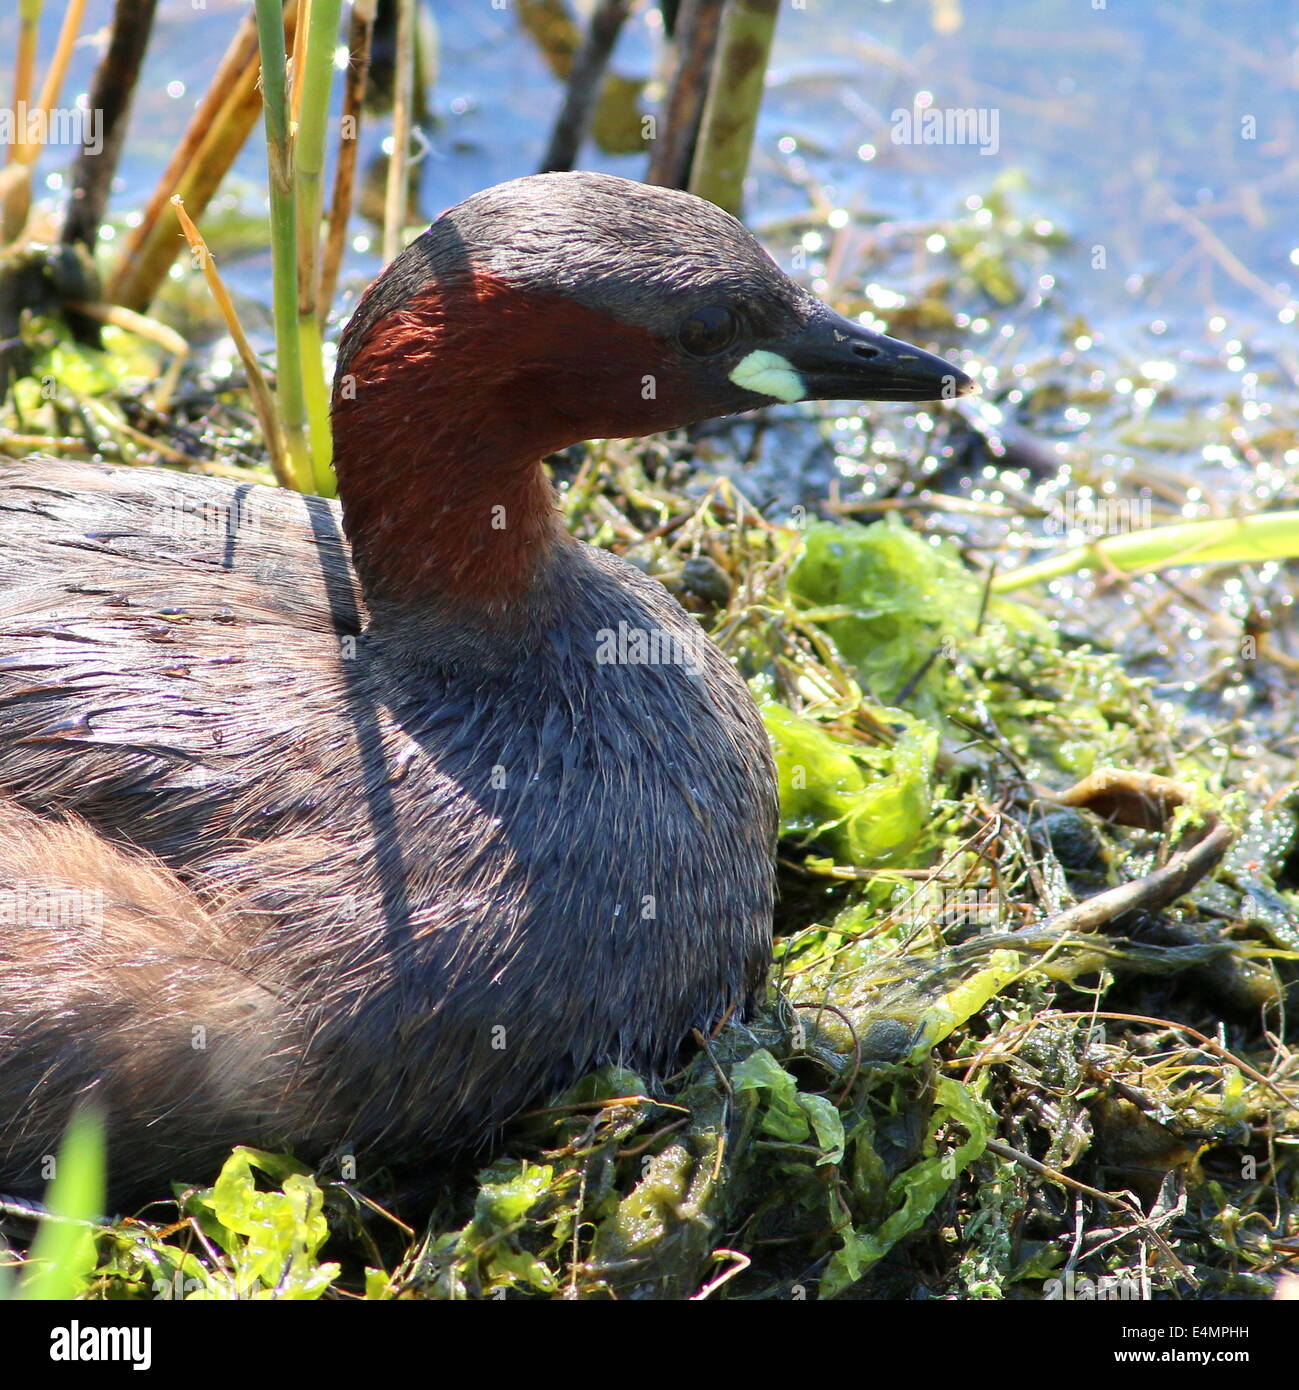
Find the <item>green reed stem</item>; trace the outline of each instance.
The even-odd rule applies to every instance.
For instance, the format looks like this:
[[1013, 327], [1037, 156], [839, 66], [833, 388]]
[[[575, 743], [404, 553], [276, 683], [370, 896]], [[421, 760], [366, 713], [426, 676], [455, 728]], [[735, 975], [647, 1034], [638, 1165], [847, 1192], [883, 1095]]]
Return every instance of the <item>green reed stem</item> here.
[[315, 478], [308, 436], [301, 348], [297, 327], [297, 241], [293, 184], [293, 154], [290, 141], [285, 73], [286, 61], [281, 0], [255, 0], [261, 60], [261, 80], [267, 144], [273, 283], [273, 306], [277, 352], [277, 399], [288, 456], [289, 470], [298, 491], [310, 491]]
[[1242, 517], [1179, 524], [1106, 537], [1009, 572], [997, 575], [992, 582], [994, 592], [1009, 592], [1086, 569], [1134, 575], [1172, 566], [1190, 565], [1259, 563], [1299, 557], [1299, 511], [1272, 511]]
[[101, 1219], [105, 1204], [106, 1163], [103, 1117], [98, 1109], [87, 1104], [73, 1114], [59, 1148], [53, 1180], [45, 1200], [50, 1216], [43, 1221], [29, 1252], [18, 1294], [21, 1300], [66, 1301], [82, 1293], [97, 1264], [94, 1222]]
[[297, 245], [297, 330], [311, 443], [315, 491], [331, 496], [336, 489], [333, 473], [328, 390], [325, 377], [318, 302], [321, 262], [321, 237], [326, 131], [342, 0], [313, 0], [307, 39], [298, 125], [293, 148], [293, 177], [296, 197]]
[[779, 8], [779, 0], [729, 0], [721, 20], [716, 57], [704, 110], [688, 189], [737, 216], [740, 211], [744, 183], [763, 94], [767, 65]]

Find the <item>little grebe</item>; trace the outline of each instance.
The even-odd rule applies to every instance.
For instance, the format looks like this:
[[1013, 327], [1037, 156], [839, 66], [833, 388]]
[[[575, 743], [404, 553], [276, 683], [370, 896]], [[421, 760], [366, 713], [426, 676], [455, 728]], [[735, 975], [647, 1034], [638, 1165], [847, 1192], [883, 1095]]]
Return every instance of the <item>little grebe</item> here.
[[312, 1162], [354, 1153], [367, 1170], [485, 1141], [509, 1117], [604, 1062], [662, 1075], [693, 1028], [707, 1029], [759, 987], [770, 948], [776, 788], [766, 737], [743, 680], [657, 582], [563, 530], [541, 457], [580, 440], [640, 435], [779, 401], [831, 398], [925, 400], [965, 393], [972, 383], [949, 363], [841, 318], [787, 279], [738, 222], [693, 196], [590, 173], [531, 176], [490, 189], [451, 209], [395, 260], [364, 296], [341, 340], [332, 409], [340, 503], [212, 478], [31, 459], [0, 468], [0, 1189], [34, 1194], [77, 1097], [97, 1093], [108, 1115], [113, 1200], [158, 1194], [168, 1178], [209, 1178], [234, 1143], [291, 1148]]

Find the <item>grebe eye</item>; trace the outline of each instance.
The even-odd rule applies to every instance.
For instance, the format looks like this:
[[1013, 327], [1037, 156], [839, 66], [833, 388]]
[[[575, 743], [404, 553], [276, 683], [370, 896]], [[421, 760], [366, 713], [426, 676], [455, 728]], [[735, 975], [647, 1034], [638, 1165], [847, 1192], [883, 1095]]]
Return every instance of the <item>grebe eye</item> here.
[[678, 340], [682, 348], [692, 355], [702, 357], [716, 355], [731, 345], [737, 336], [739, 328], [737, 316], [731, 309], [721, 306], [708, 306], [693, 312], [682, 322], [678, 331]]

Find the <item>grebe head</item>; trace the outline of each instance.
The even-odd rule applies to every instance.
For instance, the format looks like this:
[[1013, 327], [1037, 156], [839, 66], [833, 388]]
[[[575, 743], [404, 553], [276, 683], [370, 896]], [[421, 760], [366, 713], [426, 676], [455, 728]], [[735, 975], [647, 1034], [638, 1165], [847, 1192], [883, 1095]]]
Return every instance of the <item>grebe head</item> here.
[[[332, 412], [339, 486], [359, 573], [368, 590], [410, 596], [434, 583], [487, 599], [516, 595], [556, 538], [550, 500], [535, 464], [544, 454], [589, 438], [641, 435], [770, 404], [814, 399], [929, 400], [954, 397], [975, 389], [967, 375], [940, 358], [840, 317], [788, 278], [737, 220], [695, 196], [591, 172], [529, 176], [485, 190], [447, 211], [395, 259], [364, 296], [341, 338]], [[494, 542], [483, 530], [495, 506], [507, 517]], [[427, 537], [422, 559], [410, 547], [411, 525]], [[453, 534], [456, 525], [470, 527], [471, 540]]]

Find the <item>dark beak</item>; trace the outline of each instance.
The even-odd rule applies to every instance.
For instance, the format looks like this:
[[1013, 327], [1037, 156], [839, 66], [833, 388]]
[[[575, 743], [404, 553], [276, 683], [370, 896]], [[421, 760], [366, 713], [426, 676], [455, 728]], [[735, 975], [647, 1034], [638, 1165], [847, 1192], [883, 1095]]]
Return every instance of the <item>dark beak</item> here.
[[803, 379], [805, 400], [875, 400], [922, 401], [950, 399], [977, 391], [976, 383], [958, 368], [939, 357], [904, 342], [871, 331], [820, 305], [802, 329], [783, 342], [779, 351]]

